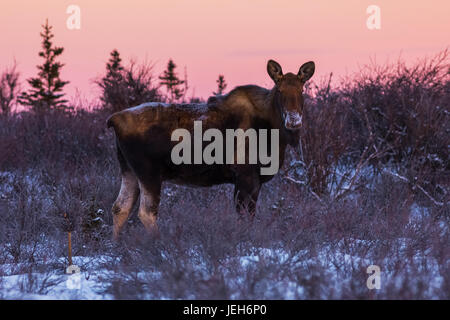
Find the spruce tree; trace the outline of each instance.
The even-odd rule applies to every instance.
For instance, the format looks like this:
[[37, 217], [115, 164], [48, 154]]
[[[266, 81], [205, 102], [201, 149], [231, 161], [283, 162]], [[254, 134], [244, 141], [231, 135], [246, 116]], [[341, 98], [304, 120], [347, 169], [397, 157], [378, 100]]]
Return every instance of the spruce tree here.
[[110, 54], [110, 58], [106, 66], [107, 72], [106, 76], [104, 79], [108, 81], [120, 81], [122, 77], [122, 72], [124, 69], [121, 63], [123, 61], [122, 60], [119, 53], [117, 49], [114, 49]]
[[110, 54], [110, 58], [106, 65], [106, 74], [100, 81], [96, 81], [97, 85], [101, 88], [102, 94], [100, 98], [106, 108], [109, 108], [113, 110], [118, 107], [115, 105], [122, 105], [122, 108], [128, 107], [125, 104], [126, 97], [125, 96], [124, 79], [123, 75], [124, 71], [124, 67], [122, 65], [122, 60], [119, 53], [117, 49], [114, 49]]
[[44, 30], [40, 34], [42, 38], [42, 51], [39, 52], [39, 56], [43, 58], [44, 60], [43, 64], [36, 67], [39, 69], [38, 76], [27, 80], [31, 88], [28, 92], [23, 92], [20, 97], [19, 100], [21, 104], [29, 106], [36, 112], [43, 112], [51, 110], [68, 110], [67, 100], [63, 99], [64, 96], [63, 89], [69, 82], [60, 80], [60, 72], [64, 64], [56, 60], [64, 51], [64, 47], [58, 47], [53, 45], [52, 40], [54, 36], [52, 32], [52, 26], [48, 25], [48, 20], [46, 20], [46, 24], [42, 26]]
[[167, 68], [159, 78], [161, 80], [160, 84], [166, 87], [167, 91], [170, 96], [169, 98], [170, 102], [174, 102], [179, 99], [183, 97], [185, 92], [185, 88], [181, 87], [185, 82], [184, 80], [180, 80], [177, 75], [175, 71], [176, 65], [171, 58], [168, 63]]
[[217, 92], [213, 92], [214, 95], [222, 95], [227, 86], [227, 84], [225, 80], [224, 75], [219, 75], [218, 79], [216, 81], [218, 86], [217, 88]]
[[101, 88], [101, 94], [100, 98], [104, 108], [111, 112], [117, 112], [129, 107], [133, 107], [145, 102], [152, 102], [161, 101], [161, 95], [158, 89], [153, 84], [152, 66], [147, 62], [139, 64], [132, 60], [126, 65], [122, 65], [122, 60], [118, 51], [115, 49], [110, 53], [110, 57], [106, 65], [106, 72], [104, 76], [94, 81]]

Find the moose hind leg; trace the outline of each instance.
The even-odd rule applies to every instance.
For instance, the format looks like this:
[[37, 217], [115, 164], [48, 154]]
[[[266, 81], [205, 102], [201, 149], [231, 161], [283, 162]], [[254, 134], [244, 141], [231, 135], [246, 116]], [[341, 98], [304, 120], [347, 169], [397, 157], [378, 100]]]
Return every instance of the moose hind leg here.
[[140, 194], [140, 200], [139, 211], [138, 215], [145, 228], [149, 232], [158, 232], [157, 224], [156, 222], [158, 210], [160, 199], [161, 183], [159, 181], [148, 184], [144, 184], [141, 182], [139, 182]]
[[130, 171], [122, 172], [122, 180], [119, 194], [113, 205], [112, 209], [113, 219], [113, 233], [114, 239], [117, 239], [123, 226], [127, 220], [133, 207], [137, 200], [139, 193], [138, 181], [134, 174]]

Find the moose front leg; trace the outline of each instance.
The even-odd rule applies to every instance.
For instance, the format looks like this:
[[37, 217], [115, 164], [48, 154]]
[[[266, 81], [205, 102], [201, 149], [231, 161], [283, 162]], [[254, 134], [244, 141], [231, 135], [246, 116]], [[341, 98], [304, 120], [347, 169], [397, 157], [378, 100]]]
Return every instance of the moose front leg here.
[[256, 211], [256, 205], [261, 185], [258, 174], [251, 174], [249, 175], [242, 175], [238, 177], [235, 186], [234, 196], [236, 207], [237, 212], [242, 215], [248, 212], [253, 219]]

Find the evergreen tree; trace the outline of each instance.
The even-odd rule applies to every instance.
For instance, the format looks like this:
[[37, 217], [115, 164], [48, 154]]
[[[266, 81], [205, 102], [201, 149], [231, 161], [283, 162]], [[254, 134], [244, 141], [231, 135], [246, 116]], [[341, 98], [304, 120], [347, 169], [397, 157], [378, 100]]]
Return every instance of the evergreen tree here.
[[217, 88], [217, 92], [213, 92], [214, 95], [222, 95], [227, 86], [227, 84], [225, 80], [224, 75], [219, 75], [218, 79], [216, 81], [218, 86]]
[[164, 71], [163, 75], [158, 78], [161, 80], [160, 84], [166, 87], [167, 91], [170, 96], [169, 101], [173, 102], [183, 97], [185, 92], [185, 88], [181, 87], [185, 82], [184, 80], [180, 80], [177, 75], [175, 71], [176, 66], [172, 59], [170, 59], [167, 66], [167, 70]]
[[103, 103], [103, 106], [111, 112], [115, 112], [120, 111], [126, 108], [135, 106], [145, 102], [155, 101], [161, 101], [162, 98], [157, 87], [153, 85], [152, 65], [147, 62], [139, 64], [132, 60], [125, 66], [122, 65], [122, 60], [118, 51], [115, 48], [110, 54], [110, 58], [106, 65], [106, 75], [94, 82], [100, 87], [102, 93], [100, 98]]
[[102, 95], [100, 99], [107, 108], [114, 110], [119, 105], [123, 108], [127, 107], [125, 99], [126, 99], [125, 94], [124, 79], [123, 75], [124, 71], [124, 67], [122, 65], [122, 60], [119, 53], [117, 49], [114, 49], [110, 54], [110, 58], [106, 65], [106, 74], [101, 80], [96, 82], [102, 90]]
[[40, 33], [42, 40], [42, 51], [39, 52], [39, 56], [43, 58], [44, 60], [43, 64], [37, 66], [39, 71], [37, 77], [28, 79], [27, 81], [32, 88], [27, 92], [23, 92], [20, 97], [19, 100], [21, 104], [31, 106], [32, 109], [37, 112], [41, 112], [51, 110], [68, 110], [67, 104], [67, 100], [63, 99], [64, 96], [63, 89], [69, 82], [60, 80], [60, 72], [64, 64], [55, 60], [56, 58], [62, 54], [65, 48], [61, 47], [53, 46], [52, 39], [54, 36], [52, 32], [52, 27], [48, 23], [47, 19], [45, 25], [42, 25], [44, 31]]
[[118, 80], [120, 81], [122, 77], [122, 72], [124, 69], [121, 63], [123, 61], [122, 60], [119, 53], [117, 49], [114, 49], [110, 54], [110, 58], [108, 62], [106, 67], [107, 69], [107, 73], [105, 79], [110, 80], [108, 81], [114, 80]]

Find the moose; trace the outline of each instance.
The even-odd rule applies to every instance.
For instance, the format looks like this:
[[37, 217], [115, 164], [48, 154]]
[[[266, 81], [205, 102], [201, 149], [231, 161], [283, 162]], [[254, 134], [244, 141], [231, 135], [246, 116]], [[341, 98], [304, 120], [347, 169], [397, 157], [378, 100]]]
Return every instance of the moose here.
[[179, 141], [173, 141], [173, 132], [181, 128], [190, 132], [194, 132], [194, 123], [201, 121], [203, 128], [211, 128], [223, 133], [230, 129], [278, 130], [278, 143], [269, 145], [269, 149], [278, 148], [278, 164], [283, 164], [285, 150], [288, 144], [295, 147], [298, 143], [304, 105], [303, 90], [304, 84], [314, 75], [315, 65], [312, 61], [302, 64], [297, 74], [291, 73], [283, 74], [281, 66], [274, 59], [267, 62], [267, 72], [276, 85], [270, 90], [254, 85], [238, 86], [225, 95], [210, 97], [205, 104], [170, 104], [155, 102], [146, 103], [112, 114], [107, 121], [107, 127], [113, 127], [116, 137], [117, 155], [121, 173], [121, 184], [119, 193], [112, 207], [113, 223], [113, 235], [116, 240], [139, 197], [138, 215], [146, 230], [150, 232], [157, 230], [157, 216], [163, 180], [179, 184], [203, 187], [226, 183], [235, 185], [234, 196], [237, 213], [254, 216], [258, 197], [262, 184], [273, 178], [273, 174], [263, 175], [260, 170], [263, 165], [260, 161], [253, 163], [179, 163], [175, 164], [171, 156], [172, 150]]

